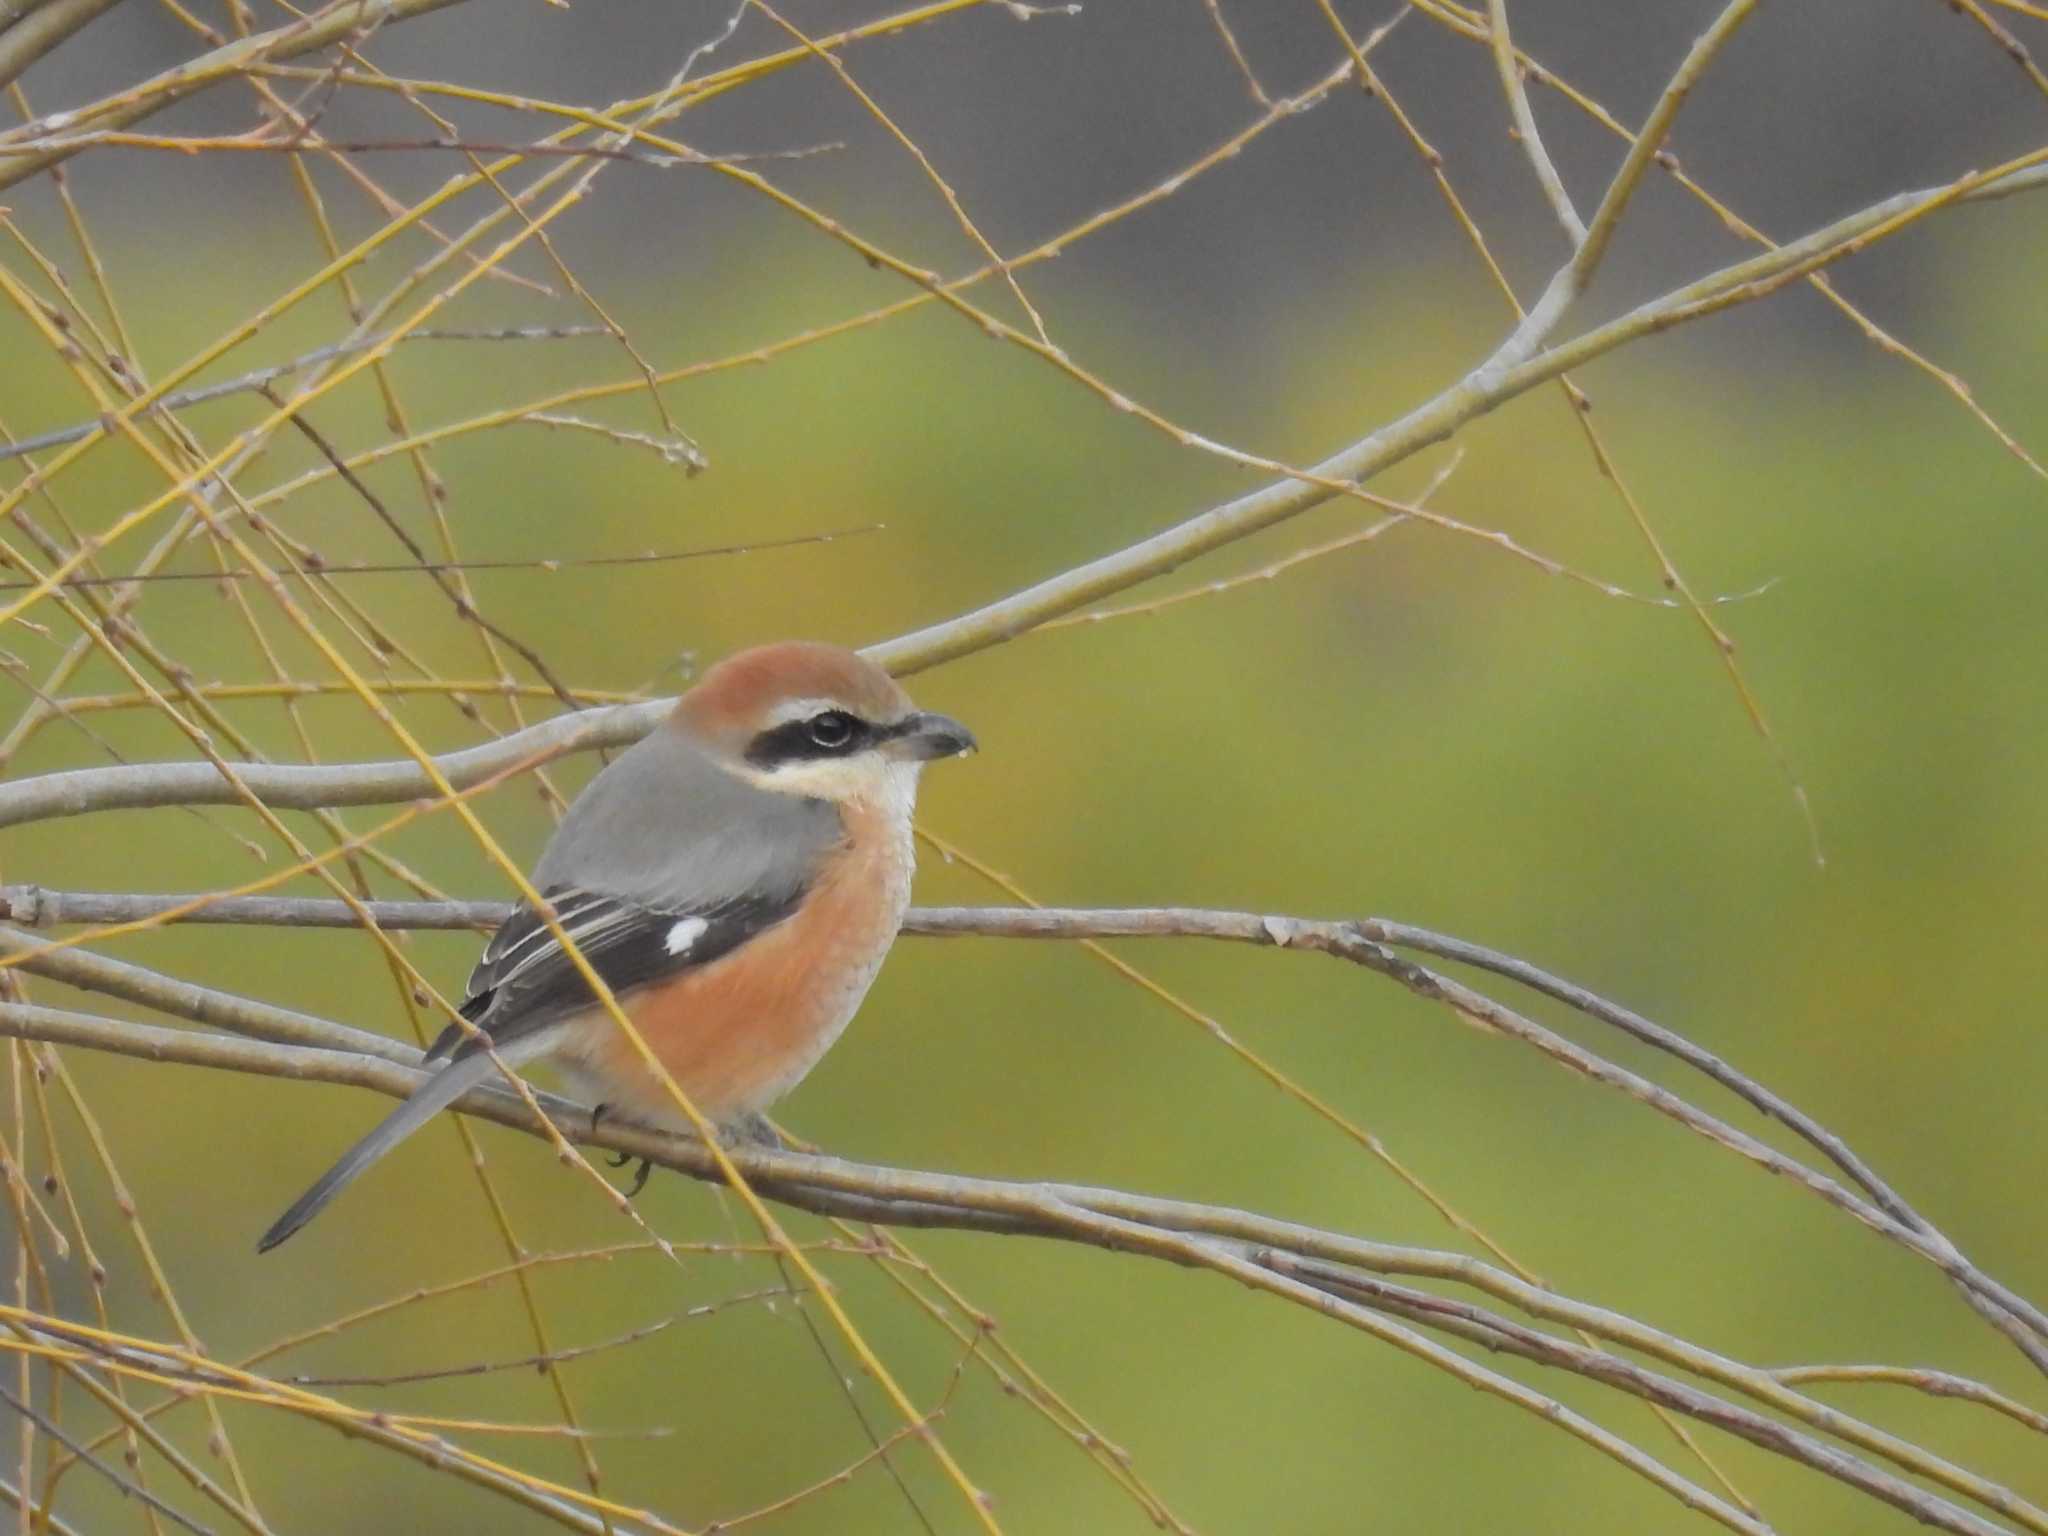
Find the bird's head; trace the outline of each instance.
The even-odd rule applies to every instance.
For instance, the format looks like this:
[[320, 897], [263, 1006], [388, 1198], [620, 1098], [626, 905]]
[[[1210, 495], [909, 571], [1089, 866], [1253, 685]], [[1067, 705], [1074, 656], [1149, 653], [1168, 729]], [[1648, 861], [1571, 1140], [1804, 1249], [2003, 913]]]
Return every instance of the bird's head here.
[[742, 651], [715, 664], [678, 704], [673, 724], [730, 772], [768, 790], [841, 803], [887, 796], [911, 788], [924, 762], [973, 751], [974, 735], [948, 716], [920, 711], [898, 683], [877, 665], [854, 651], [817, 642], [783, 642]]

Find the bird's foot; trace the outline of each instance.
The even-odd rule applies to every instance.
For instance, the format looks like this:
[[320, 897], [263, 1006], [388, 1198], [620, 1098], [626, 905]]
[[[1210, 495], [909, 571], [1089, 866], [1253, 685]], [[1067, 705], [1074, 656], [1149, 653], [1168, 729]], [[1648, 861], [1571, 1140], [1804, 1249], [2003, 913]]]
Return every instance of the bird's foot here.
[[759, 1112], [750, 1112], [720, 1124], [717, 1128], [721, 1142], [728, 1147], [755, 1147], [773, 1150], [784, 1150], [786, 1145], [781, 1135], [766, 1115]]
[[[651, 1174], [652, 1168], [651, 1160], [641, 1158], [632, 1182], [626, 1193], [626, 1198], [630, 1200], [637, 1197], [645, 1187]], [[616, 1167], [621, 1167], [632, 1160], [630, 1155], [622, 1154], [612, 1164]]]
[[[644, 1188], [651, 1174], [652, 1164], [647, 1158], [641, 1158], [635, 1176], [626, 1194], [627, 1199], [635, 1198]], [[610, 1109], [610, 1104], [598, 1103], [591, 1111], [590, 1134], [595, 1137], [601, 1120]], [[633, 1154], [621, 1152], [606, 1159], [609, 1166], [616, 1169], [622, 1168], [635, 1161]]]

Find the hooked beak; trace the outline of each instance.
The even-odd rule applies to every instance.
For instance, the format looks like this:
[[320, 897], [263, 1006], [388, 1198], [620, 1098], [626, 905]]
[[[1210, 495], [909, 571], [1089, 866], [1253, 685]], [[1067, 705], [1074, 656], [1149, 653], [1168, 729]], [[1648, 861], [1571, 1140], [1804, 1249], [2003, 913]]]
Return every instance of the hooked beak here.
[[885, 754], [900, 760], [926, 761], [971, 753], [978, 747], [975, 737], [965, 726], [945, 715], [918, 711], [890, 728], [884, 747]]

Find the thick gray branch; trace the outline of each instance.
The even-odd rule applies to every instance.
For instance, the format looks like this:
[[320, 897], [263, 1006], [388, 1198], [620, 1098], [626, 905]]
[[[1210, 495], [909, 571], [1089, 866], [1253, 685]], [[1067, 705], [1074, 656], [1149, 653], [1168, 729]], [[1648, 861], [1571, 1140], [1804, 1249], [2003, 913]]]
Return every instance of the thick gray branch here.
[[[964, 615], [870, 647], [866, 653], [895, 673], [907, 675], [1017, 637], [1049, 619], [1116, 593], [1301, 513], [1341, 493], [1334, 482], [1364, 482], [1523, 392], [1626, 344], [1811, 271], [1855, 250], [1885, 224], [1921, 210], [2004, 197], [2048, 186], [2048, 165], [2033, 164], [1973, 183], [1898, 194], [1796, 240], [1710, 275], [1549, 350], [1535, 350], [1563, 313], [1548, 293], [1519, 328], [1466, 376], [1408, 414], [1310, 469], [1316, 481], [1282, 480]], [[205, 764], [143, 764], [54, 774], [0, 786], [0, 827], [106, 809], [235, 802], [234, 788]], [[589, 711], [542, 723], [486, 744], [435, 759], [458, 789], [564, 753], [627, 744], [652, 730], [667, 705], [652, 701]], [[425, 796], [433, 787], [416, 762], [381, 762], [337, 766], [237, 765], [245, 782], [273, 808], [299, 808], [386, 803]]]
[[[113, 924], [152, 920], [197, 902], [201, 905], [169, 921], [181, 923], [331, 928], [362, 927], [355, 908], [339, 899], [256, 896], [211, 896], [207, 893], [154, 894], [51, 891], [32, 884], [0, 885], [0, 920], [34, 927]], [[371, 900], [360, 903], [380, 928], [394, 930], [494, 929], [513, 913], [516, 904], [504, 901], [463, 901]]]
[[[1379, 919], [1331, 920], [1197, 908], [1085, 909], [913, 908], [903, 926], [910, 935], [1026, 938], [1195, 937], [1326, 954], [1358, 964], [1523, 1042], [1591, 1080], [1618, 1089], [1708, 1140], [1804, 1187], [1949, 1274], [1970, 1305], [2048, 1373], [2048, 1314], [1980, 1269], [1837, 1136], [1803, 1111], [1712, 1053], [1640, 1015], [1512, 956], [1426, 929]], [[1392, 945], [1503, 975], [1678, 1059], [1789, 1128], [1828, 1158], [1862, 1193], [1857, 1193], [1643, 1078], [1443, 975], [1394, 955]], [[343, 902], [308, 898], [56, 892], [20, 885], [0, 888], [0, 916], [27, 923], [131, 922], [190, 906], [180, 920], [339, 927], [357, 926], [355, 914]], [[264, 1038], [332, 1045], [332, 1038], [306, 1033], [305, 1017], [201, 988], [67, 947], [40, 954], [26, 935], [0, 928], [0, 955], [23, 954], [28, 970]], [[380, 926], [395, 928], [489, 928], [510, 914], [511, 904], [474, 902], [378, 902], [370, 910]], [[254, 1028], [233, 1021], [256, 1009]]]
[[76, 988], [105, 995], [257, 1040], [355, 1052], [395, 1062], [415, 1062], [419, 1053], [388, 1037], [186, 981], [75, 947], [49, 948], [17, 930], [0, 927], [0, 956], [19, 959], [23, 969]]
[[31, 7], [17, 8], [9, 25], [7, 7], [0, 7], [0, 62], [0, 88], [10, 84], [35, 63], [120, 0], [49, 0]]
[[[2048, 1515], [1996, 1484], [1800, 1395], [1764, 1371], [1703, 1350], [1621, 1314], [1570, 1300], [1467, 1256], [1379, 1243], [1230, 1208], [1057, 1182], [1020, 1183], [860, 1164], [808, 1153], [734, 1148], [731, 1159], [757, 1193], [807, 1211], [891, 1224], [1037, 1236], [1144, 1254], [1229, 1275], [1388, 1338], [1360, 1309], [1371, 1308], [1577, 1373], [1713, 1423], [1907, 1511], [1937, 1528], [1978, 1536], [1998, 1536], [1998, 1527], [1847, 1452], [1602, 1350], [1584, 1348], [1478, 1307], [1375, 1280], [1377, 1273], [1432, 1278], [1477, 1287], [1543, 1319], [1575, 1326], [1732, 1386], [1964, 1493], [2036, 1530], [2048, 1529]], [[417, 1068], [353, 1053], [136, 1024], [25, 1004], [0, 1004], [0, 1034], [309, 1082], [350, 1083], [403, 1097], [423, 1079]], [[550, 1095], [536, 1096], [565, 1139], [627, 1153], [711, 1182], [722, 1175], [699, 1143], [609, 1120], [593, 1127], [588, 1110]], [[1660, 1482], [1733, 1528], [1762, 1535], [1765, 1528], [1540, 1396], [1430, 1345], [1425, 1357], [1548, 1417], [1580, 1425], [1602, 1449], [1659, 1476]], [[547, 1131], [519, 1096], [493, 1086], [473, 1091], [456, 1108], [543, 1137]]]
[[1327, 481], [1363, 483], [1517, 396], [1629, 342], [1671, 327], [1749, 285], [1791, 272], [1805, 273], [1858, 248], [1858, 240], [1889, 220], [1926, 205], [1987, 200], [2048, 187], [2048, 166], [2031, 166], [1976, 185], [1959, 195], [1950, 186], [1900, 194], [1813, 234], [1707, 277], [1566, 343], [1536, 351], [1577, 292], [1566, 284], [1553, 287], [1507, 340], [1467, 375], [1412, 411], [1309, 469], [1318, 481], [1282, 480], [1182, 522], [1159, 534], [1069, 570], [967, 614], [870, 648], [870, 655], [894, 672], [906, 675], [1018, 637], [1045, 621], [1105, 598], [1308, 510], [1341, 493]]
[[[234, 785], [207, 762], [128, 765], [53, 773], [0, 786], [0, 827], [108, 810], [243, 803]], [[480, 746], [446, 754], [434, 760], [458, 792], [571, 752], [628, 745], [646, 735], [673, 705], [659, 701], [610, 706], [559, 716]], [[436, 793], [424, 769], [413, 760], [323, 766], [258, 763], [235, 764], [237, 775], [250, 791], [275, 810], [401, 803]]]

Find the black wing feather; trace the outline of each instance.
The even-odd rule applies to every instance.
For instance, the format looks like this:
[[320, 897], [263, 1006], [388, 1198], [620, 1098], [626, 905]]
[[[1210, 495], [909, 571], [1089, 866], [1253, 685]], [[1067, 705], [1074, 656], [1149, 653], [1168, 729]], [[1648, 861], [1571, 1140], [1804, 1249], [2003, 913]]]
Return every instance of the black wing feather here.
[[[624, 898], [568, 888], [543, 891], [564, 931], [615, 996], [714, 961], [794, 914], [804, 892], [745, 896], [694, 909], [656, 909]], [[536, 910], [522, 906], [494, 934], [471, 975], [460, 1014], [501, 1046], [593, 1006], [597, 996]], [[432, 1044], [427, 1059], [462, 1059], [482, 1048], [472, 1030], [451, 1023]], [[705, 925], [682, 947], [670, 945], [678, 924], [694, 920]]]

